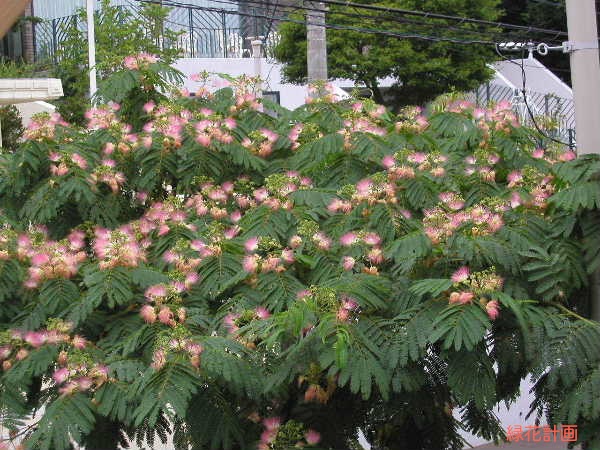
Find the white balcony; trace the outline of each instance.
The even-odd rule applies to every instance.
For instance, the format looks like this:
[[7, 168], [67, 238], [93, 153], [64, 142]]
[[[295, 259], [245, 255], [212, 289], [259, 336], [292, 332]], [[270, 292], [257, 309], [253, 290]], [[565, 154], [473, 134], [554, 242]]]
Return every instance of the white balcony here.
[[45, 101], [59, 98], [63, 96], [62, 84], [60, 79], [52, 78], [40, 78], [24, 79], [18, 78], [12, 79], [0, 79], [0, 105], [24, 103], [38, 101]]

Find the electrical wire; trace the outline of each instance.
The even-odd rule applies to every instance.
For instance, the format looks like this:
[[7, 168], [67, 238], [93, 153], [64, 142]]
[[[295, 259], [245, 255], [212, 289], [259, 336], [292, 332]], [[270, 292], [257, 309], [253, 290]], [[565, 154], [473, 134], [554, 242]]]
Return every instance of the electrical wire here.
[[[518, 30], [529, 33], [536, 32], [543, 34], [558, 36], [567, 36], [567, 32], [560, 30], [547, 29], [543, 28], [520, 25], [463, 17], [420, 11], [416, 11], [378, 6], [333, 0], [323, 0], [320, 2], [329, 5], [336, 5], [389, 13], [422, 17], [428, 19], [440, 19], [453, 21], [463, 23], [467, 23]], [[174, 6], [181, 6], [195, 8], [204, 8], [197, 5], [182, 2], [168, 1]], [[255, 0], [238, 0], [237, 3], [264, 4]], [[320, 11], [319, 9], [303, 6], [290, 6], [289, 7], [305, 10], [313, 10]], [[161, 3], [160, 0], [155, 0], [151, 3]], [[222, 1], [216, 0], [212, 0], [218, 3], [222, 3]], [[375, 16], [366, 16], [370, 18]]]
[[[464, 18], [433, 13], [388, 8], [372, 7], [372, 5], [364, 5], [352, 3], [336, 2], [333, 0], [324, 0], [325, 4], [331, 3], [347, 5], [355, 9], [363, 7], [370, 7], [367, 9], [375, 9], [379, 11], [390, 12], [397, 14], [398, 11], [405, 15], [416, 15], [432, 19], [439, 19], [455, 21], [459, 21], [466, 24], [483, 24], [489, 26], [501, 26], [512, 29], [517, 29], [521, 31], [520, 36], [534, 32], [541, 32], [554, 35], [554, 42], [560, 42], [556, 40], [559, 35], [566, 34], [563, 31], [515, 25], [469, 18]], [[339, 14], [364, 20], [371, 19], [380, 22], [384, 20], [395, 22], [399, 22], [430, 27], [438, 27], [443, 24], [435, 24], [407, 19], [396, 15], [388, 17], [360, 14], [354, 14], [343, 11], [335, 11], [335, 14]], [[496, 38], [501, 36], [505, 40], [510, 37], [505, 33], [502, 34], [494, 33], [490, 30], [483, 30], [454, 27], [444, 23], [444, 28], [453, 30], [462, 33], [485, 35], [487, 38], [494, 34]], [[205, 9], [210, 8], [176, 1], [160, 2], [157, 0], [144, 0], [151, 3], [160, 3], [165, 5], [199, 9]], [[212, 0], [213, 2], [237, 5], [240, 3], [254, 5], [260, 5], [254, 9], [264, 9], [264, 3], [256, 0], [240, 0], [237, 2], [230, 0]], [[281, 5], [281, 9], [287, 8], [296, 11], [323, 11], [320, 9], [307, 6]], [[483, 43], [484, 39], [472, 39], [470, 43]], [[275, 20], [284, 21], [291, 21], [280, 17]], [[454, 38], [454, 42], [458, 43], [459, 39]], [[486, 45], [492, 42], [487, 40]], [[446, 40], [443, 36], [439, 39]]]
[[496, 45], [496, 41], [486, 40], [478, 40], [474, 39], [468, 40], [439, 36], [432, 36], [415, 33], [401, 33], [388, 30], [334, 24], [328, 23], [324, 25], [320, 23], [316, 23], [303, 20], [297, 20], [280, 16], [269, 16], [265, 14], [252, 14], [239, 11], [226, 10], [218, 8], [198, 6], [165, 0], [135, 0], [142, 3], [160, 4], [164, 6], [183, 7], [199, 10], [217, 12], [223, 14], [231, 14], [240, 16], [270, 19], [282, 22], [290, 22], [305, 25], [307, 24], [321, 26], [328, 29], [355, 31], [363, 33], [380, 35], [408, 39], [419, 39], [434, 42], [449, 42], [464, 45], [472, 45], [476, 44], [485, 45]]
[[[484, 30], [469, 28], [459, 27], [440, 22], [436, 23], [421, 21], [398, 16], [369, 15], [357, 13], [351, 13], [344, 11], [336, 10], [330, 14], [340, 15], [345, 17], [356, 18], [360, 20], [374, 20], [379, 23], [383, 21], [406, 24], [431, 28], [438, 28], [442, 25], [445, 30], [451, 30], [463, 33], [483, 35], [487, 37], [497, 37], [501, 40], [505, 40], [514, 36], [518, 39], [523, 38], [523, 33], [518, 34], [514, 33], [509, 34], [505, 33], [494, 32], [490, 29]], [[259, 0], [212, 0], [213, 3], [220, 3], [230, 5], [237, 5], [240, 3], [260, 6], [252, 6], [255, 8], [260, 9], [264, 3]], [[318, 8], [306, 6], [294, 5], [281, 5], [281, 8], [284, 12], [293, 13], [300, 11], [304, 12], [311, 11], [322, 12], [323, 10]], [[561, 41], [556, 41], [548, 40], [551, 42], [563, 42]]]
[[[429, 19], [441, 19], [455, 21], [462, 23], [470, 23], [510, 29], [520, 30], [530, 32], [538, 32], [542, 34], [546, 34], [568, 36], [567, 32], [560, 30], [556, 30], [505, 23], [486, 20], [442, 14], [422, 11], [418, 11], [356, 3], [348, 1], [330, 0], [318, 0], [326, 5], [350, 6], [356, 8], [384, 12], [393, 13], [401, 15], [417, 16]], [[247, 1], [245, 0], [238, 0], [241, 2]]]
[[549, 135], [540, 128], [534, 115], [531, 107], [527, 99], [527, 77], [525, 67], [525, 49], [523, 49], [521, 56], [520, 64], [515, 61], [508, 58], [502, 54], [500, 50], [498, 45], [496, 45], [496, 51], [500, 57], [506, 61], [511, 63], [515, 65], [520, 68], [522, 76], [522, 87], [521, 92], [523, 97], [523, 101], [525, 105], [527, 112], [537, 132], [547, 139], [559, 144], [570, 147], [569, 143], [564, 142]]

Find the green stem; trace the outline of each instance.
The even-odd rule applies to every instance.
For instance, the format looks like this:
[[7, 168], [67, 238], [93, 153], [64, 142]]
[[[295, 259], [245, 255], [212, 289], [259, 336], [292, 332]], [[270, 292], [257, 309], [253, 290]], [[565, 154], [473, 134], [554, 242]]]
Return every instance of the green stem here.
[[598, 322], [585, 318], [574, 312], [569, 309], [563, 305], [559, 303], [555, 302], [549, 302], [549, 304], [556, 307], [568, 315], [569, 315], [575, 318], [591, 325], [598, 326]]

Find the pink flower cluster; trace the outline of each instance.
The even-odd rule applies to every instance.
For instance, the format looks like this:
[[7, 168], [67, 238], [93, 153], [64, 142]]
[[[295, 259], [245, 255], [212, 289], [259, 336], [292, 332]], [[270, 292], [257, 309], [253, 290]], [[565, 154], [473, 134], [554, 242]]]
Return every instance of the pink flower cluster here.
[[69, 124], [63, 120], [59, 113], [54, 113], [50, 114], [44, 113], [33, 115], [28, 126], [24, 133], [24, 138], [27, 140], [33, 140], [54, 139], [55, 135], [55, 131], [57, 126], [67, 127]]
[[123, 65], [126, 69], [133, 70], [145, 69], [148, 65], [158, 62], [159, 58], [155, 55], [143, 52], [138, 54], [125, 57], [123, 61]]
[[240, 328], [242, 326], [254, 320], [265, 320], [271, 317], [271, 313], [265, 308], [261, 306], [257, 306], [254, 310], [247, 310], [242, 312], [230, 313], [225, 316], [223, 320], [224, 326], [229, 332], [233, 334], [237, 332]]
[[107, 129], [115, 126], [116, 125], [122, 125], [116, 114], [120, 107], [119, 105], [114, 103], [110, 105], [105, 105], [95, 108], [93, 108], [85, 112], [84, 116], [88, 121], [87, 125], [88, 129], [92, 130]]
[[326, 251], [330, 249], [332, 244], [332, 240], [323, 232], [319, 231], [312, 236], [312, 241], [315, 246], [320, 250]]
[[238, 92], [235, 96], [235, 105], [231, 107], [231, 112], [238, 112], [244, 110], [260, 110], [261, 105], [257, 98], [256, 94], [251, 92]]
[[510, 134], [511, 128], [515, 128], [520, 126], [518, 119], [513, 109], [512, 104], [508, 101], [500, 101], [488, 109], [477, 108], [472, 102], [462, 100], [449, 104], [447, 111], [466, 115], [473, 118], [479, 128], [483, 130], [486, 135], [493, 131], [501, 131]]
[[101, 364], [90, 364], [82, 362], [80, 358], [73, 358], [69, 361], [71, 355], [64, 351], [59, 356], [58, 361], [59, 367], [54, 372], [52, 377], [57, 386], [60, 386], [59, 391], [60, 395], [70, 395], [79, 392], [84, 392], [98, 388], [108, 381], [108, 367]]
[[453, 192], [443, 192], [439, 194], [440, 201], [449, 209], [453, 211], [459, 210], [463, 208], [465, 204], [464, 200], [460, 194]]
[[237, 125], [236, 120], [230, 117], [224, 119], [216, 118], [212, 110], [205, 110], [203, 115], [210, 116], [195, 123], [194, 128], [196, 132], [196, 142], [205, 147], [209, 147], [214, 140], [223, 144], [228, 144], [232, 143], [234, 139], [231, 130], [235, 129]]
[[517, 191], [512, 191], [510, 203], [513, 209], [521, 205], [528, 207], [544, 209], [547, 207], [547, 202], [550, 197], [555, 191], [555, 187], [553, 183], [554, 176], [550, 175], [545, 175], [532, 168], [526, 168], [522, 171], [513, 171], [507, 175], [508, 187], [524, 189], [531, 191], [524, 193]]
[[152, 120], [148, 122], [144, 125], [143, 130], [146, 134], [141, 138], [144, 146], [148, 148], [152, 145], [153, 140], [152, 133], [155, 132], [160, 133], [162, 140], [162, 144], [164, 148], [177, 148], [181, 146], [184, 128], [189, 122], [192, 117], [192, 113], [186, 109], [179, 111], [174, 111], [166, 105], [156, 106], [155, 102], [147, 102], [143, 108], [145, 112], [152, 115]]
[[71, 167], [78, 167], [79, 169], [86, 170], [88, 167], [88, 162], [84, 157], [77, 153], [68, 154], [62, 155], [57, 152], [51, 152], [49, 155], [49, 160], [55, 164], [50, 164], [50, 171], [52, 175], [57, 176], [61, 176], [66, 175], [69, 171]]
[[465, 172], [466, 176], [477, 175], [485, 182], [494, 182], [496, 177], [496, 172], [493, 166], [497, 164], [500, 160], [499, 156], [494, 153], [486, 152], [482, 155], [472, 155], [465, 158], [466, 167], [465, 168]]
[[339, 101], [340, 97], [336, 93], [335, 87], [330, 83], [323, 84], [310, 84], [308, 87], [308, 92], [309, 96], [305, 100], [305, 104], [331, 103], [335, 103]]
[[50, 331], [47, 330], [26, 332], [18, 330], [13, 330], [8, 332], [10, 335], [10, 343], [0, 346], [0, 360], [3, 370], [8, 370], [13, 366], [14, 362], [24, 360], [29, 354], [32, 349], [36, 349], [48, 344], [57, 344], [68, 341], [70, 338], [68, 334], [58, 332], [54, 330]]
[[347, 200], [343, 200], [339, 198], [334, 198], [327, 207], [328, 211], [332, 213], [342, 213], [347, 214], [351, 212], [353, 206], [351, 202]]
[[480, 299], [480, 303], [485, 305], [486, 312], [492, 321], [498, 317], [500, 306], [497, 300], [490, 300], [486, 296], [502, 289], [503, 283], [503, 279], [494, 272], [494, 268], [485, 271], [472, 273], [466, 265], [456, 270], [453, 274], [451, 278], [455, 288], [460, 289], [450, 293], [449, 300], [449, 304], [470, 304], [477, 295]]
[[[250, 196], [236, 193], [234, 193], [234, 183], [230, 182], [225, 182], [219, 186], [212, 183], [203, 183], [199, 193], [189, 198], [185, 203], [185, 207], [194, 211], [198, 217], [209, 215], [214, 219], [219, 220], [229, 218], [230, 222], [235, 226], [226, 234], [231, 238], [237, 234], [238, 230], [235, 225], [242, 217], [242, 212], [241, 210], [256, 206], [256, 202]], [[245, 177], [240, 177], [240, 181], [244, 181]], [[228, 212], [228, 208], [233, 209], [233, 212]], [[233, 201], [236, 205], [232, 205]]]
[[259, 249], [260, 239], [256, 237], [248, 239], [245, 243], [245, 248], [248, 253], [242, 260], [242, 266], [245, 271], [249, 273], [257, 273], [282, 272], [286, 270], [286, 265], [292, 264], [295, 260], [294, 251], [289, 248], [258, 253]]
[[200, 356], [203, 350], [202, 345], [194, 341], [188, 337], [173, 337], [154, 351], [152, 359], [151, 367], [157, 370], [161, 370], [167, 362], [168, 356], [171, 353], [186, 354], [189, 358], [191, 365], [197, 368], [200, 366], [201, 358]]
[[111, 269], [117, 267], [136, 267], [142, 262], [146, 261], [145, 251], [136, 238], [136, 237], [131, 225], [125, 225], [117, 229], [111, 230], [99, 227], [94, 230], [95, 238], [93, 242], [93, 249], [99, 261], [99, 268], [102, 270]]
[[293, 150], [297, 150], [300, 145], [299, 139], [304, 128], [304, 126], [302, 123], [298, 123], [293, 126], [288, 135], [288, 139], [292, 142], [291, 149]]
[[271, 130], [264, 128], [252, 132], [246, 137], [242, 139], [241, 144], [244, 148], [248, 149], [251, 153], [263, 158], [265, 158], [270, 155], [273, 151], [274, 144], [279, 140], [279, 135]]
[[101, 164], [95, 168], [94, 172], [89, 176], [89, 180], [92, 184], [103, 183], [107, 185], [115, 195], [119, 191], [121, 186], [125, 183], [126, 179], [124, 174], [116, 169], [116, 160], [106, 158], [101, 160]]
[[[350, 232], [346, 233], [340, 237], [340, 245], [344, 247], [349, 247], [354, 245], [363, 244], [369, 247], [371, 247], [366, 254], [364, 258], [372, 264], [381, 264], [384, 260], [384, 255], [381, 246], [382, 239], [377, 233], [371, 232], [364, 232]], [[343, 266], [345, 270], [352, 270], [355, 262], [354, 258], [344, 257], [343, 262]]]
[[341, 299], [341, 305], [337, 311], [336, 316], [337, 320], [341, 322], [348, 322], [352, 319], [352, 314], [358, 314], [359, 305], [355, 300], [350, 297], [343, 295]]
[[266, 178], [265, 183], [265, 187], [258, 188], [253, 191], [253, 196], [257, 203], [268, 207], [273, 210], [282, 209], [289, 210], [293, 207], [293, 203], [289, 196], [292, 192], [313, 187], [311, 178], [301, 176], [299, 172], [295, 171], [286, 171], [285, 173], [272, 175]]
[[[258, 450], [266, 450], [279, 449], [283, 450], [283, 447], [278, 446], [277, 437], [279, 432], [286, 428], [286, 424], [282, 422], [281, 418], [277, 417], [268, 417], [263, 420], [264, 431], [261, 435], [260, 441], [258, 445]], [[308, 429], [297, 443], [295, 443], [294, 448], [301, 448], [307, 446], [313, 446], [319, 443], [321, 439], [321, 435], [316, 430]], [[288, 446], [284, 447], [286, 448], [290, 445], [286, 443]]]
[[231, 106], [230, 111], [233, 113], [245, 110], [261, 110], [261, 105], [256, 94], [258, 92], [260, 77], [252, 77], [245, 75], [243, 75], [231, 80], [215, 80], [213, 83], [216, 88], [220, 88], [229, 86], [233, 89], [235, 98], [235, 104]]
[[184, 226], [191, 230], [195, 230], [194, 226], [186, 224], [187, 214], [176, 202], [169, 201], [153, 203], [146, 212], [139, 222], [139, 232], [146, 237], [155, 229], [158, 236], [162, 236], [168, 233], [172, 227], [179, 226]]
[[403, 118], [394, 125], [397, 132], [403, 132], [420, 133], [427, 129], [429, 125], [428, 119], [422, 114], [422, 108], [418, 107], [406, 107], [399, 114]]
[[427, 153], [419, 152], [398, 152], [394, 156], [390, 155], [383, 158], [382, 165], [387, 169], [389, 181], [394, 181], [414, 178], [418, 172], [426, 172], [435, 177], [443, 177], [446, 173], [444, 166], [448, 159], [446, 156], [436, 152]]
[[15, 361], [21, 361], [28, 357], [31, 351], [46, 345], [55, 345], [66, 344], [71, 346], [76, 349], [81, 349], [85, 347], [86, 341], [83, 337], [76, 335], [72, 337], [68, 334], [72, 327], [71, 324], [58, 320], [54, 319], [48, 323], [48, 328], [37, 331], [10, 330], [0, 333], [0, 361], [2, 364], [2, 368], [5, 372], [12, 367]]
[[[154, 323], [158, 320], [162, 323], [171, 327], [175, 327], [178, 323], [181, 324], [185, 323], [187, 313], [185, 308], [179, 305], [181, 302], [180, 294], [187, 289], [186, 283], [182, 282], [173, 282], [169, 284], [159, 284], [151, 286], [146, 290], [145, 296], [148, 303], [140, 308], [140, 315], [146, 323]], [[197, 273], [193, 282], [197, 281]]]
[[28, 277], [24, 284], [26, 288], [33, 289], [39, 287], [44, 281], [59, 278], [70, 278], [77, 273], [79, 265], [87, 258], [83, 249], [85, 245], [83, 231], [74, 231], [64, 240], [59, 242], [48, 240], [44, 229], [39, 229], [32, 234], [22, 234], [17, 239], [17, 257], [22, 260], [29, 260], [31, 265], [28, 270]]
[[436, 207], [432, 209], [425, 210], [423, 219], [424, 231], [433, 244], [438, 244], [443, 242], [455, 232], [459, 228], [463, 227], [469, 223], [472, 227], [465, 227], [464, 231], [469, 233], [474, 236], [487, 235], [497, 232], [504, 224], [502, 214], [492, 211], [486, 207], [481, 205], [477, 205], [466, 210], [450, 212], [440, 207]]
[[356, 133], [366, 133], [378, 136], [385, 136], [388, 130], [377, 124], [378, 120], [385, 112], [385, 107], [380, 105], [369, 108], [366, 108], [363, 102], [357, 102], [352, 105], [352, 109], [343, 123], [344, 127], [337, 132], [344, 137], [344, 148], [349, 149], [352, 147], [352, 136]]
[[[370, 205], [381, 203], [382, 204], [393, 204], [397, 203], [395, 186], [391, 183], [376, 181], [370, 178], [366, 178], [358, 182], [355, 187], [355, 191], [351, 198], [352, 204], [358, 204], [364, 202], [368, 203]], [[347, 205], [343, 205], [345, 210]]]

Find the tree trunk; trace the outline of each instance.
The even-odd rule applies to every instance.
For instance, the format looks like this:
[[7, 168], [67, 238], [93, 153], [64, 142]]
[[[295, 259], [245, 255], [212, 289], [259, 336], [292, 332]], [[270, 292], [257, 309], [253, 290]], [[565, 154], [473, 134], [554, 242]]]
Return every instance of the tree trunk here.
[[373, 100], [378, 104], [384, 105], [384, 100], [383, 95], [378, 85], [376, 80], [368, 80], [370, 81], [365, 81], [365, 85], [372, 91], [373, 95]]
[[[23, 58], [25, 62], [29, 64], [33, 64], [35, 59], [34, 34], [34, 24], [29, 20], [23, 21], [22, 30], [22, 38]], [[32, 2], [28, 4], [25, 10], [24, 15], [26, 17], [33, 18], [33, 7]]]

